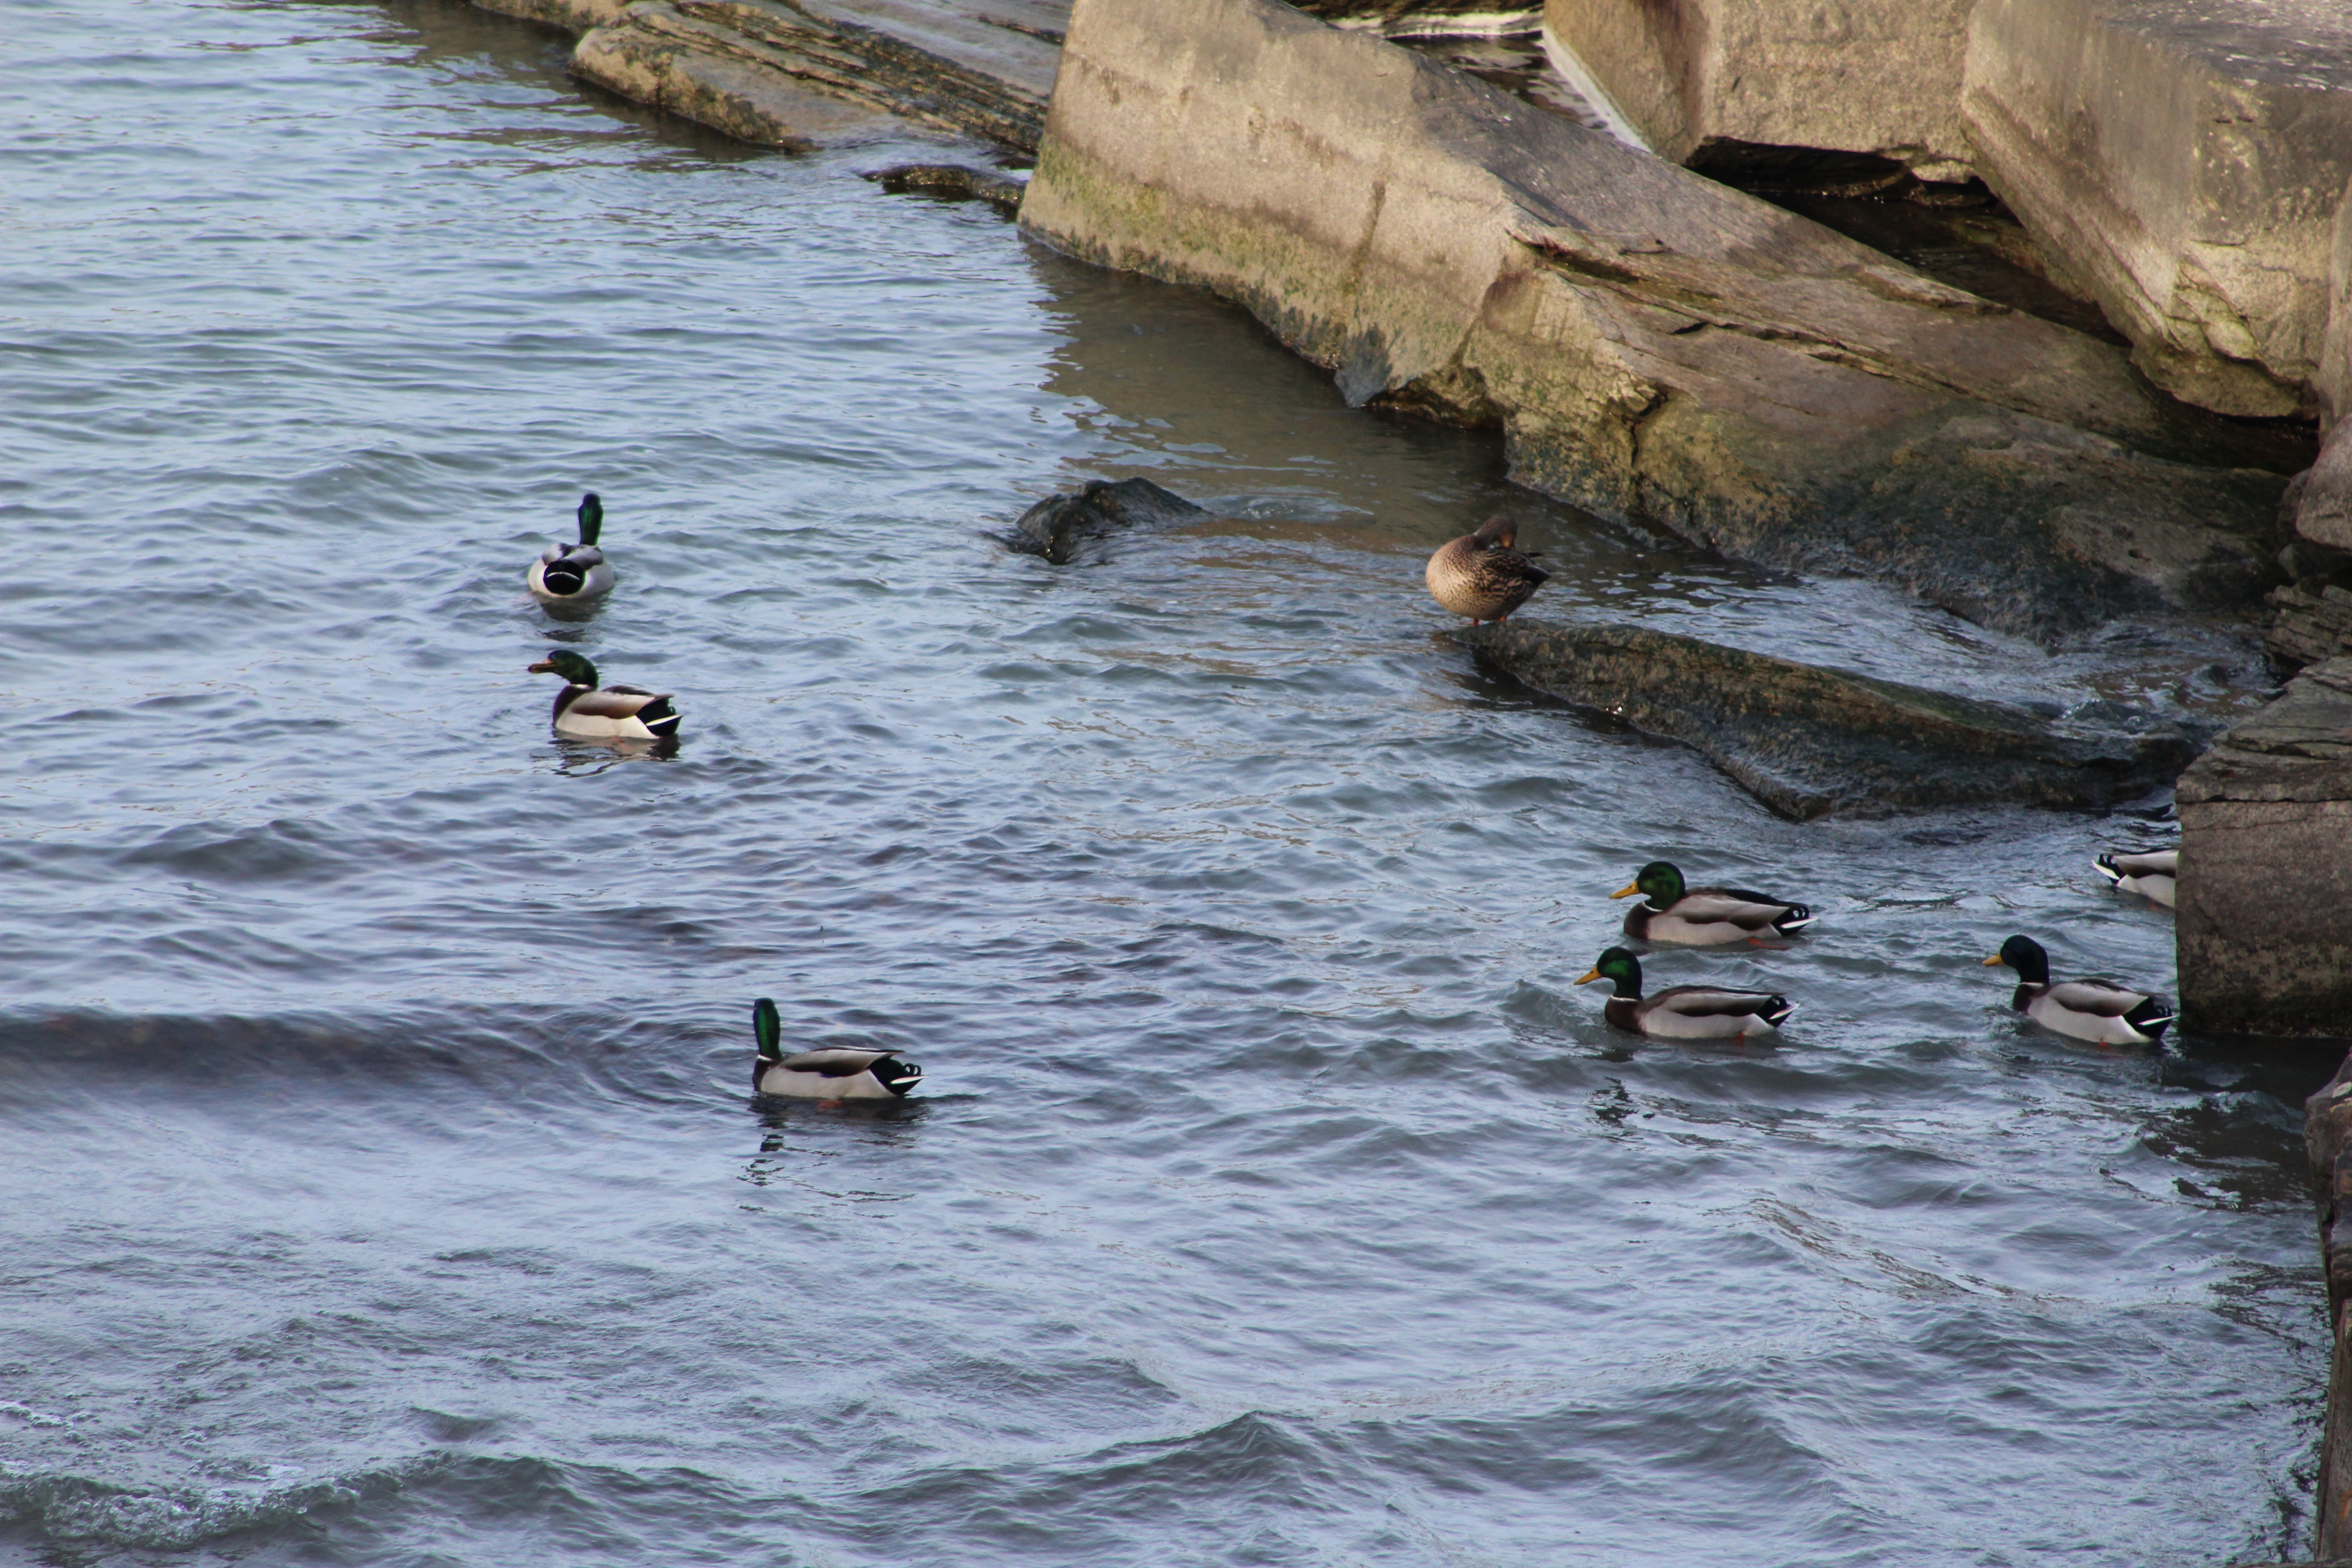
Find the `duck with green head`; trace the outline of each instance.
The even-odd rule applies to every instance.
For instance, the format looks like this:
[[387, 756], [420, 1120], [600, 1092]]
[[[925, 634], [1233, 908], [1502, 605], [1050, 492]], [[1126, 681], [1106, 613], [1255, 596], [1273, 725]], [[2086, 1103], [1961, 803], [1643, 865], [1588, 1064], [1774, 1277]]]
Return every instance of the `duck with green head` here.
[[1792, 935], [1810, 924], [1814, 917], [1807, 905], [1765, 894], [1721, 887], [1687, 889], [1676, 866], [1661, 860], [1643, 865], [1632, 883], [1610, 896], [1616, 900], [1640, 894], [1644, 901], [1628, 912], [1623, 932], [1633, 940], [1689, 945], [1714, 945], [1743, 940], [1759, 941], [1767, 935]]
[[616, 578], [598, 545], [604, 512], [600, 498], [594, 491], [584, 493], [577, 510], [579, 542], [570, 545], [551, 545], [527, 572], [527, 586], [535, 599], [547, 605], [574, 604], [599, 597], [611, 590]]
[[2052, 983], [2047, 953], [2033, 939], [2015, 934], [2005, 941], [1998, 953], [1982, 961], [1985, 966], [2008, 966], [2021, 977], [2011, 1002], [2013, 1009], [2052, 1031], [2105, 1045], [2149, 1043], [2158, 1039], [2176, 1016], [2173, 1008], [2162, 996], [2138, 992], [2100, 978]]
[[1675, 986], [1644, 998], [1641, 966], [1635, 955], [1620, 946], [1603, 952], [1591, 970], [1578, 979], [1579, 985], [1605, 978], [1612, 983], [1612, 994], [1605, 1004], [1604, 1015], [1611, 1025], [1635, 1034], [1667, 1039], [1733, 1038], [1775, 1031], [1793, 1011], [1793, 1005], [1778, 994], [1696, 985]]
[[887, 1051], [841, 1047], [819, 1049], [785, 1056], [781, 1049], [779, 1012], [772, 999], [763, 997], [754, 1001], [753, 1020], [757, 1047], [752, 1078], [754, 1093], [779, 1098], [812, 1099], [824, 1102], [902, 1100], [923, 1079], [922, 1068]]
[[597, 668], [587, 658], [568, 649], [556, 649], [527, 668], [533, 673], [557, 673], [568, 682], [553, 701], [552, 721], [558, 733], [586, 739], [667, 739], [675, 736], [682, 716], [671, 705], [671, 695], [626, 685], [599, 689]]

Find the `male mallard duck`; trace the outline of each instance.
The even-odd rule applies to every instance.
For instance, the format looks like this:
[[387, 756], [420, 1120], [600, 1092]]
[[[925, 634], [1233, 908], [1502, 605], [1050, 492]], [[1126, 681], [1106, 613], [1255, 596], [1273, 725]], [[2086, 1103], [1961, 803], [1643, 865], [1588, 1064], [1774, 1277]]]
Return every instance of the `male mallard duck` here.
[[601, 500], [595, 492], [584, 493], [578, 509], [579, 542], [568, 546], [550, 545], [527, 574], [527, 584], [533, 597], [547, 605], [576, 603], [605, 595], [614, 584], [614, 574], [598, 546], [603, 517]]
[[1474, 625], [1485, 620], [1502, 622], [1548, 580], [1549, 574], [1536, 566], [1529, 556], [1516, 551], [1516, 523], [1510, 517], [1496, 514], [1473, 533], [1449, 542], [1433, 554], [1425, 570], [1425, 583], [1432, 596], [1447, 611], [1468, 617]]
[[2157, 1040], [2175, 1016], [2172, 1007], [2160, 997], [2130, 990], [2103, 979], [2087, 979], [2051, 984], [2046, 952], [2036, 942], [2017, 934], [2005, 941], [1999, 953], [1983, 961], [1986, 966], [2008, 965], [2020, 975], [2011, 1006], [2042, 1026], [2067, 1036], [2105, 1044], [2138, 1044]]
[[569, 649], [556, 649], [528, 668], [530, 673], [551, 672], [563, 676], [569, 684], [555, 697], [551, 718], [557, 732], [580, 737], [604, 739], [620, 738], [659, 739], [674, 736], [682, 717], [671, 705], [670, 695], [624, 685], [598, 689], [598, 673], [591, 661]]
[[813, 1099], [824, 1101], [902, 1099], [923, 1079], [922, 1068], [885, 1051], [847, 1048], [817, 1049], [785, 1057], [781, 1053], [779, 1014], [773, 1000], [763, 997], [754, 1001], [753, 1018], [757, 1047], [752, 1080], [755, 1093], [782, 1098]]
[[2095, 866], [2118, 890], [2137, 894], [2167, 908], [2175, 908], [2179, 852], [2177, 848], [2155, 851], [2098, 855]]
[[1628, 912], [1622, 930], [1634, 940], [1695, 945], [1713, 945], [1772, 934], [1790, 935], [1809, 925], [1814, 917], [1806, 905], [1740, 889], [1713, 887], [1686, 889], [1679, 869], [1669, 862], [1654, 861], [1642, 868], [1632, 883], [1610, 896], [1615, 900], [1641, 894], [1644, 901]]
[[1775, 1030], [1793, 1012], [1793, 1005], [1780, 994], [1698, 985], [1675, 986], [1644, 1000], [1641, 967], [1635, 956], [1624, 948], [1612, 947], [1601, 954], [1593, 968], [1577, 981], [1580, 985], [1605, 977], [1613, 983], [1613, 993], [1605, 1005], [1604, 1015], [1612, 1026], [1647, 1037], [1674, 1039], [1726, 1038]]

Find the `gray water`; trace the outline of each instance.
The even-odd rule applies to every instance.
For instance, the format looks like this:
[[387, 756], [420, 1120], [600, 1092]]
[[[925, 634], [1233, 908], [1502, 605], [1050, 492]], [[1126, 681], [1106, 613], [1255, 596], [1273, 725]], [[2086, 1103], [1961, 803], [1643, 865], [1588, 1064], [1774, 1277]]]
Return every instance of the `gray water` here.
[[[2160, 799], [2116, 818], [2006, 811], [1795, 825], [1775, 819], [1700, 761], [1482, 675], [1419, 587], [1426, 550], [1507, 501], [1558, 571], [1539, 610], [1617, 616], [1982, 693], [2063, 705], [2116, 698], [2221, 717], [2257, 696], [2244, 644], [2217, 631], [2131, 629], [2053, 659], [1873, 589], [1756, 573], [1584, 519], [1507, 488], [1496, 438], [1356, 411], [1229, 307], [1039, 251], [984, 205], [887, 195], [856, 176], [922, 145], [760, 155], [579, 88], [557, 37], [437, 0], [371, 5], [9, 0], [0, 159], [5, 888], [0, 908], [0, 1560], [37, 1563], [2203, 1564], [2292, 1552], [2306, 1542], [2323, 1326], [2294, 1111], [2333, 1053], [2200, 1040], [2104, 1052], [2021, 1030], [1981, 957], [2013, 930], [2040, 935], [2063, 966], [2170, 985], [2168, 917], [2102, 890], [2095, 849], [2166, 835]], [[1801, 1005], [1778, 1046], [1672, 1048], [1612, 1035], [1581, 974], [1622, 912], [1603, 897], [1654, 856], [1811, 900], [1819, 933], [1788, 950], [1661, 953], [1651, 979], [1772, 985]], [[751, 1099], [748, 1003], [766, 993], [796, 1042], [887, 1042], [929, 1069], [918, 1100], [881, 1117]], [[1087, 478], [1135, 472], [1203, 501], [1216, 521], [1115, 541], [1059, 569], [998, 542], [1024, 504]], [[554, 741], [534, 659], [554, 639], [678, 699], [685, 742], [670, 760]], [[621, 587], [592, 621], [551, 622], [521, 592], [522, 569], [597, 488]]]

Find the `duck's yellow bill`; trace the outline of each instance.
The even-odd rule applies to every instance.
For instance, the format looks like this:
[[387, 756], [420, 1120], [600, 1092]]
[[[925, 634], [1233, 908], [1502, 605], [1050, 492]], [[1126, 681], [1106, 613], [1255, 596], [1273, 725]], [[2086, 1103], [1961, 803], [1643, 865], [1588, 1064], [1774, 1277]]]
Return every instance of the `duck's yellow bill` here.
[[1579, 984], [1586, 984], [1602, 978], [1601, 973], [1596, 967], [1579, 978], [1575, 983]]
[[1609, 896], [1612, 899], [1620, 899], [1638, 894], [1641, 890], [1637, 883], [1633, 883]]
[[1984, 966], [2000, 966], [2005, 961], [1997, 953], [1981, 961]]

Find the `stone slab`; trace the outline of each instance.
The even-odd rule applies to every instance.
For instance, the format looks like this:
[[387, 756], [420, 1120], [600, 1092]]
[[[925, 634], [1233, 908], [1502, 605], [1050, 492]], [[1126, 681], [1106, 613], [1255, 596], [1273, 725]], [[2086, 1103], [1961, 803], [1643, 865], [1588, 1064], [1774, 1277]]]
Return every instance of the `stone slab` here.
[[2352, 1034], [2352, 658], [2334, 658], [2310, 666], [2290, 682], [2281, 698], [2231, 729], [2179, 778], [2176, 798], [2182, 833], [2177, 924], [2179, 989], [2185, 1024], [2208, 1031], [2330, 1037]]
[[1586, 623], [1551, 623], [1516, 616], [1506, 623], [1454, 631], [1454, 637], [1527, 686], [1657, 735], [1691, 744], [1774, 811], [1802, 820], [1832, 812], [1867, 814], [1981, 803], [2099, 807], [2136, 797], [2171, 780], [2197, 750], [2193, 739], [2168, 724], [2131, 735], [2066, 727], [2026, 710], [1637, 627]]
[[1972, 12], [1961, 106], [1980, 173], [2029, 228], [2090, 289], [2152, 379], [2189, 402], [2226, 414], [2273, 416], [2316, 413], [2333, 235], [2352, 169], [2352, 9], [2338, 0], [1979, 0]]
[[1298, 353], [1334, 370], [1346, 396], [1504, 428], [1515, 479], [1601, 515], [1658, 528], [1754, 561], [1887, 578], [1970, 619], [2053, 643], [2118, 615], [2167, 608], [2247, 611], [2276, 580], [2278, 476], [2199, 465], [2155, 397], [2114, 346], [1948, 287], [1817, 225], [1538, 110], [1462, 72], [1362, 32], [1336, 30], [1270, 0], [1077, 0], [1036, 174], [1021, 209], [1025, 230], [1080, 258], [1206, 288], [1245, 305]]
[[1971, 152], [1958, 114], [1970, 0], [1549, 0], [1545, 18], [1551, 33], [1658, 154], [1685, 163], [1721, 142], [1864, 153], [1893, 159], [1927, 180], [1960, 180], [1969, 176]]

